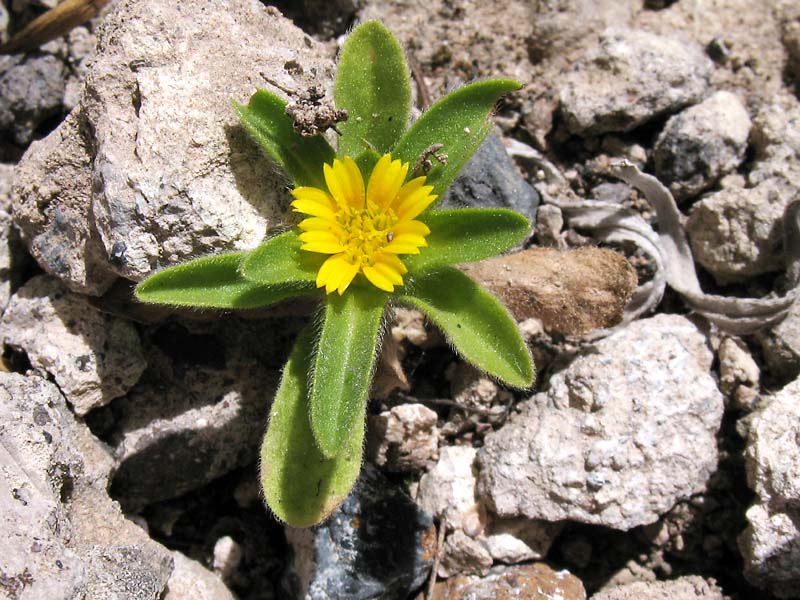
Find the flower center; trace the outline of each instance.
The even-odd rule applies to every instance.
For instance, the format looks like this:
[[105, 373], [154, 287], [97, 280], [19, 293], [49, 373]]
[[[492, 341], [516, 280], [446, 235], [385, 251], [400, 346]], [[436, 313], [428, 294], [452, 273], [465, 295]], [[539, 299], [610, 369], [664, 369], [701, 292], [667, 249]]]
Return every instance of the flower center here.
[[374, 262], [373, 255], [391, 242], [393, 238], [392, 229], [399, 220], [392, 209], [384, 209], [375, 205], [371, 205], [361, 209], [349, 207], [340, 210], [336, 216], [337, 223], [341, 226], [342, 232], [338, 237], [345, 248], [347, 257], [352, 264], [372, 266]]

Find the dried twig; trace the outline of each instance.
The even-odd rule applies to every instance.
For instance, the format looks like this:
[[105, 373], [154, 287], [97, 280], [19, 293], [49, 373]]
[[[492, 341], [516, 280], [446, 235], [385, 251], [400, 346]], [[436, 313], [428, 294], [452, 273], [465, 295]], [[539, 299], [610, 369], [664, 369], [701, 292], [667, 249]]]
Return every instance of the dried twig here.
[[427, 600], [432, 600], [436, 581], [438, 568], [441, 558], [446, 530], [446, 518], [443, 514], [440, 518], [439, 530], [437, 537], [437, 542], [435, 555], [426, 593]]

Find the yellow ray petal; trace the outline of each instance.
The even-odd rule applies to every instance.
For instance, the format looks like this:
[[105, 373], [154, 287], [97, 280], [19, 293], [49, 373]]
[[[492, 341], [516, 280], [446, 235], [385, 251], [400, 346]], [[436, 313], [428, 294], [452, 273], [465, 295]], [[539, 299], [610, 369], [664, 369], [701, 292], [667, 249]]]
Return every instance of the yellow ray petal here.
[[391, 280], [380, 270], [377, 267], [365, 266], [363, 272], [365, 276], [375, 287], [388, 292], [394, 292], [394, 286]]
[[[394, 267], [394, 266], [384, 261], [377, 261], [376, 259], [374, 266], [375, 269], [385, 277], [394, 285], [403, 285], [403, 280], [402, 276]], [[390, 254], [385, 256], [391, 256]]]
[[391, 155], [385, 154], [376, 164], [371, 174], [367, 188], [367, 201], [384, 208], [389, 206], [393, 203], [401, 188], [408, 172], [409, 165], [398, 160], [391, 161]]
[[419, 246], [412, 244], [400, 244], [393, 241], [393, 242], [387, 245], [382, 248], [383, 252], [395, 254], [419, 254]]
[[343, 254], [338, 254], [328, 258], [320, 268], [316, 280], [316, 286], [321, 287], [325, 286], [328, 294], [337, 288], [339, 279], [338, 279], [341, 272], [341, 266], [345, 259]]
[[326, 254], [336, 254], [344, 251], [346, 249], [338, 242], [334, 243], [322, 241], [305, 242], [300, 249], [312, 252]]
[[356, 163], [348, 156], [342, 161], [335, 159], [332, 166], [325, 164], [323, 168], [326, 183], [331, 194], [341, 208], [363, 206], [365, 194], [363, 177]]
[[410, 234], [414, 234], [420, 236], [426, 236], [430, 234], [430, 230], [425, 224], [420, 221], [413, 220], [399, 223], [392, 228], [393, 235]]
[[401, 275], [406, 274], [408, 270], [403, 262], [395, 254], [377, 253], [374, 258], [375, 262], [384, 263]]
[[296, 199], [291, 204], [295, 212], [298, 212], [321, 218], [327, 219], [331, 221], [335, 220], [335, 212], [331, 208], [327, 207], [320, 203], [309, 199]]
[[394, 244], [403, 245], [410, 244], [419, 247], [424, 247], [428, 245], [424, 237], [422, 236], [410, 233], [405, 234], [400, 234], [394, 236], [393, 240], [387, 247]]
[[330, 231], [337, 234], [344, 233], [342, 228], [337, 222], [323, 218], [315, 217], [311, 217], [305, 219], [298, 224], [298, 228], [302, 231]]
[[359, 270], [359, 265], [345, 262], [345, 266], [342, 270], [338, 286], [338, 290], [339, 296], [343, 294], [349, 286]]
[[422, 186], [410, 194], [404, 197], [402, 201], [398, 203], [395, 213], [401, 221], [412, 220], [427, 208], [432, 202], [436, 200], [437, 196], [429, 193], [433, 190], [433, 186]]

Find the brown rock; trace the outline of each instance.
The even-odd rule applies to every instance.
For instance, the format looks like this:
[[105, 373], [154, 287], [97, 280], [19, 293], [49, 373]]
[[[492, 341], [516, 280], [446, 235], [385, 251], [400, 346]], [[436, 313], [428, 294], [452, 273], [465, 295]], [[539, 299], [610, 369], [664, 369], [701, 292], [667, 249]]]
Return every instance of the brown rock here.
[[637, 284], [635, 271], [621, 254], [608, 250], [588, 247], [565, 252], [549, 248], [534, 248], [510, 255], [490, 259], [463, 267], [464, 271], [500, 298], [518, 321], [533, 318], [540, 319], [547, 330], [570, 335], [580, 335], [599, 328], [611, 327], [621, 321], [624, 309]]
[[555, 571], [543, 563], [538, 563], [519, 567], [513, 567], [492, 574], [484, 578], [462, 576], [458, 576], [436, 585], [432, 596], [433, 600], [516, 600], [522, 598], [529, 600], [551, 600], [556, 597], [565, 600], [585, 600], [586, 594], [582, 583], [578, 578], [566, 571]]

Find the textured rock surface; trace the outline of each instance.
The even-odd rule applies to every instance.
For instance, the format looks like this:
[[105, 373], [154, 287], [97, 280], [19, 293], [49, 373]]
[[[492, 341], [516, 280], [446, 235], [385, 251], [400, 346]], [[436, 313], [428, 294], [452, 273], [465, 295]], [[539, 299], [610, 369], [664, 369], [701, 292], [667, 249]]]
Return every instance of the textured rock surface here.
[[478, 207], [490, 208], [499, 207], [512, 209], [528, 217], [533, 223], [536, 219], [536, 211], [540, 200], [538, 194], [521, 175], [507, 153], [500, 137], [495, 134], [490, 134], [467, 163], [456, 180], [447, 191], [437, 207], [442, 209], [449, 208]]
[[660, 115], [675, 111], [700, 99], [707, 88], [713, 65], [699, 46], [687, 41], [635, 30], [611, 29], [603, 33], [599, 46], [591, 48], [557, 83], [561, 112], [571, 133], [583, 135], [628, 131]]
[[172, 559], [168, 551], [149, 539], [144, 531], [123, 517], [117, 505], [111, 502], [105, 491], [113, 461], [85, 427], [76, 423], [56, 387], [40, 378], [0, 372], [0, 496], [0, 541], [4, 548], [0, 561], [4, 589], [13, 598], [102, 598], [112, 600], [155, 600], [160, 599], [172, 569]]
[[787, 382], [795, 378], [800, 372], [800, 303], [795, 303], [785, 319], [770, 329], [759, 331], [755, 336], [761, 346], [766, 364], [772, 373], [782, 381]]
[[166, 592], [162, 600], [235, 600], [234, 596], [218, 576], [204, 567], [196, 561], [190, 559], [178, 551], [173, 551], [174, 569], [167, 584]]
[[800, 443], [800, 381], [794, 381], [772, 397], [762, 411], [758, 412], [750, 423], [747, 448], [745, 454], [748, 484], [757, 495], [757, 502], [746, 512], [749, 525], [740, 538], [739, 545], [745, 560], [745, 576], [755, 585], [766, 588], [780, 598], [797, 598], [800, 584]]
[[712, 359], [703, 335], [683, 316], [661, 315], [640, 321], [597, 343], [592, 351], [580, 354], [562, 371], [552, 376], [548, 390], [519, 405], [519, 410], [502, 429], [485, 437], [485, 448], [479, 453], [479, 494], [500, 516], [519, 516], [550, 521], [567, 519], [627, 530], [656, 520], [678, 501], [704, 489], [707, 478], [716, 467], [717, 453], [715, 435], [721, 420], [723, 400], [709, 372]]
[[265, 425], [265, 416], [277, 384], [280, 366], [292, 333], [269, 321], [241, 321], [232, 317], [206, 325], [194, 324], [191, 330], [176, 324], [166, 324], [151, 334], [150, 366], [139, 382], [126, 396], [115, 401], [110, 408], [116, 421], [111, 435], [115, 457], [121, 462], [113, 481], [113, 494], [127, 510], [136, 510], [149, 503], [178, 496], [205, 484], [235, 468], [255, 461]]
[[489, 523], [485, 536], [480, 538], [494, 561], [509, 564], [546, 558], [551, 545], [562, 529], [562, 524], [542, 521], [534, 521], [523, 518], [512, 518], [508, 519], [492, 518]]
[[442, 553], [437, 572], [438, 577], [446, 578], [457, 574], [486, 576], [493, 563], [493, 559], [488, 549], [480, 541], [468, 536], [459, 529], [447, 537], [443, 546]]
[[752, 410], [757, 403], [760, 377], [760, 369], [744, 343], [740, 339], [730, 338], [725, 338], [721, 343], [718, 350], [721, 391], [729, 397], [734, 407], [741, 410]]
[[[70, 121], [73, 131], [82, 127], [88, 139], [82, 143], [66, 135], [65, 124], [42, 146], [33, 146], [21, 165], [15, 193], [16, 220], [30, 241], [49, 235], [51, 242], [34, 256], [51, 272], [70, 281], [76, 289], [99, 294], [109, 283], [99, 277], [54, 268], [55, 263], [87, 263], [94, 244], [84, 251], [84, 243], [98, 233], [103, 255], [93, 260], [108, 270], [138, 281], [158, 266], [219, 249], [253, 247], [263, 238], [266, 227], [280, 221], [288, 200], [280, 175], [243, 131], [229, 102], [233, 99], [245, 103], [256, 87], [275, 89], [268, 80], [288, 89], [302, 89], [330, 78], [330, 62], [322, 57], [320, 47], [275, 11], [253, 0], [237, 2], [187, 0], [168, 3], [128, 1], [117, 3], [98, 31], [98, 53], [87, 75], [85, 93]], [[58, 218], [69, 207], [74, 213], [68, 223], [81, 235], [67, 236]], [[38, 185], [48, 171], [66, 169], [71, 176], [52, 179], [43, 191]], [[170, 24], [171, 36], [163, 35], [164, 22]], [[303, 70], [291, 69], [286, 64], [300, 64]], [[51, 253], [45, 261], [40, 254]]]
[[548, 248], [533, 248], [518, 253], [489, 259], [462, 267], [464, 271], [485, 286], [501, 299], [518, 321], [530, 318], [539, 318], [548, 330], [570, 335], [579, 335], [598, 328], [610, 327], [620, 322], [624, 309], [637, 284], [635, 271], [621, 254], [608, 250], [593, 248], [585, 248], [567, 252], [561, 252]]
[[671, 581], [635, 582], [600, 592], [591, 596], [591, 600], [694, 600], [698, 599], [711, 600], [725, 600], [725, 596], [720, 588], [712, 581], [708, 581], [696, 576], [686, 576]]
[[431, 568], [436, 542], [436, 535], [431, 516], [421, 510], [399, 489], [391, 484], [374, 467], [366, 464], [354, 491], [326, 522], [312, 529], [287, 529], [287, 538], [293, 551], [287, 582], [286, 597], [322, 600], [345, 598], [362, 599], [407, 597], [423, 583]]
[[51, 375], [78, 415], [82, 415], [123, 395], [137, 382], [146, 365], [137, 331], [131, 323], [101, 312], [90, 304], [86, 297], [70, 292], [54, 278], [41, 274], [31, 279], [14, 294], [0, 323], [2, 330], [0, 342], [25, 352], [33, 367]]
[[719, 91], [702, 102], [683, 111], [669, 119], [656, 142], [654, 155], [655, 171], [658, 178], [669, 187], [674, 197], [679, 201], [693, 196], [712, 186], [725, 174], [733, 170], [741, 163], [746, 149], [751, 123], [748, 113], [737, 96], [729, 92]]
[[449, 446], [441, 448], [439, 460], [420, 480], [415, 499], [422, 509], [439, 518], [445, 517], [448, 529], [465, 529], [474, 535], [482, 529], [482, 525], [478, 506], [475, 499], [475, 487], [476, 483], [473, 466], [477, 451], [473, 448], [465, 446]]
[[439, 431], [436, 425], [438, 417], [435, 412], [420, 404], [402, 404], [380, 414], [369, 416], [366, 453], [367, 458], [378, 466], [390, 472], [408, 472], [423, 469], [429, 459], [435, 459], [438, 451]]
[[586, 600], [586, 595], [583, 585], [578, 578], [566, 571], [556, 571], [542, 563], [517, 567], [512, 567], [495, 572], [484, 578], [464, 576], [455, 577], [436, 585], [431, 600], [462, 600], [475, 599], [514, 600], [522, 598], [526, 600]]
[[0, 163], [0, 315], [5, 308], [11, 296], [12, 288], [18, 278], [19, 271], [24, 262], [24, 251], [17, 232], [12, 223], [12, 217], [10, 213], [10, 195], [14, 166]]

